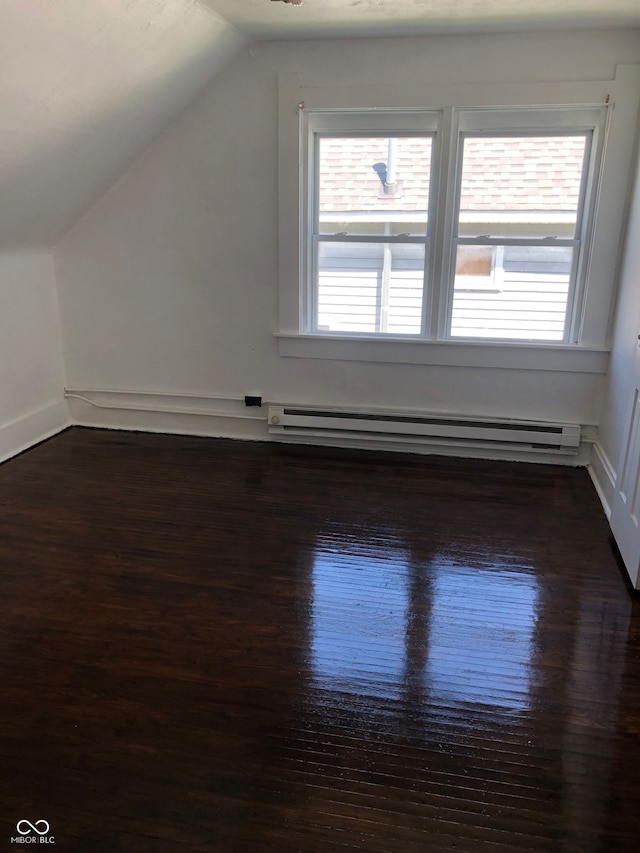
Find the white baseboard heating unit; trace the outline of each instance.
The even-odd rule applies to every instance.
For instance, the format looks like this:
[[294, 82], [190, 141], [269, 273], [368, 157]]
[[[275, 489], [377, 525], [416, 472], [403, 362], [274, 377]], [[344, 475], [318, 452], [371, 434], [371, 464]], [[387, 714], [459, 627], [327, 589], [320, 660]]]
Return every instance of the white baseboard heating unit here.
[[354, 409], [318, 408], [278, 405], [270, 405], [268, 409], [268, 426], [270, 434], [282, 436], [344, 438], [414, 444], [438, 444], [503, 449], [515, 449], [560, 454], [577, 454], [580, 443], [581, 430], [579, 425], [521, 420], [481, 418], [476, 417], [364, 411]]

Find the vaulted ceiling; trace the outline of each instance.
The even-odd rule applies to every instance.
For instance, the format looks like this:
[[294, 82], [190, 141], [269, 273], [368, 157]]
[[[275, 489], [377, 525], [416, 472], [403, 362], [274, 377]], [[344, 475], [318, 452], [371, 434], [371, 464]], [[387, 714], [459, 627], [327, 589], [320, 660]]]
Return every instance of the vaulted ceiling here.
[[4, 0], [0, 4], [0, 196], [0, 251], [54, 245], [164, 127], [199, 93], [229, 57], [251, 40], [378, 36], [429, 33], [516, 30], [535, 28], [640, 26], [639, 0], [379, 0], [306, 0], [301, 7], [268, 0]]

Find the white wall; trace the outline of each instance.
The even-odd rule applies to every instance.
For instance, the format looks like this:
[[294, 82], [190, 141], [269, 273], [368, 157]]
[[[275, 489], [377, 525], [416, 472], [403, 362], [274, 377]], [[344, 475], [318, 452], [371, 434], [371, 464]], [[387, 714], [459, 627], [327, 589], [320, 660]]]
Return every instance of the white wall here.
[[52, 255], [47, 254], [0, 254], [0, 460], [7, 458], [63, 428], [69, 423], [67, 407], [63, 397], [64, 378], [60, 320]]
[[[616, 63], [636, 63], [640, 54], [639, 31], [422, 38], [418, 39], [256, 44], [221, 71], [211, 86], [144, 154], [62, 241], [55, 252], [65, 340], [68, 385], [75, 388], [165, 392], [164, 406], [181, 407], [176, 394], [201, 395], [227, 406], [221, 398], [257, 393], [274, 402], [339, 403], [596, 423], [601, 409], [604, 376], [587, 373], [407, 365], [280, 357], [273, 334], [278, 324], [277, 189], [277, 74], [298, 71], [304, 85], [415, 84], [421, 80], [539, 82], [614, 79]], [[117, 409], [93, 410], [76, 400], [72, 408], [80, 422], [162, 429], [162, 420]], [[268, 437], [263, 423], [227, 418], [209, 423], [199, 422], [204, 433]]]

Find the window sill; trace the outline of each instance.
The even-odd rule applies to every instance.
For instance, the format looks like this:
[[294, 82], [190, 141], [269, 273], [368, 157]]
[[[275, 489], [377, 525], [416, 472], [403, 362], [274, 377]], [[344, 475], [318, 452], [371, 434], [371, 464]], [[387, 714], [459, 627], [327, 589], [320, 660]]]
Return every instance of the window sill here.
[[605, 374], [608, 368], [609, 353], [606, 349], [563, 344], [533, 344], [529, 343], [408, 340], [404, 338], [349, 338], [340, 336], [276, 333], [280, 356], [286, 357], [456, 367], [468, 367]]

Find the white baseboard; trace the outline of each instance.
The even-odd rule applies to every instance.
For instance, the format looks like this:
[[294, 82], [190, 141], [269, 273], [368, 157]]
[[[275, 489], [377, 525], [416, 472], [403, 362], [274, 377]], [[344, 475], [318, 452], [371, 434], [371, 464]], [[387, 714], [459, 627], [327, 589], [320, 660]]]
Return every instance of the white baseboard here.
[[614, 495], [617, 476], [613, 466], [601, 445], [596, 441], [593, 446], [593, 451], [590, 465], [588, 466], [588, 470], [603, 507], [607, 519], [609, 519], [611, 514], [611, 507]]
[[268, 440], [291, 444], [313, 445], [404, 453], [445, 456], [470, 459], [480, 459], [496, 461], [523, 462], [538, 464], [561, 465], [573, 467], [587, 467], [589, 448], [582, 445], [576, 455], [566, 455], [531, 451], [524, 449], [477, 446], [447, 440], [415, 443], [394, 442], [386, 440], [362, 439], [346, 437], [342, 438], [324, 438], [289, 435], [281, 438], [271, 435]]
[[51, 404], [0, 426], [0, 462], [4, 461], [57, 434], [71, 425], [71, 419], [67, 402], [62, 400], [56, 403]]
[[195, 395], [138, 391], [117, 391], [97, 389], [67, 388], [64, 393], [68, 401], [73, 423], [82, 426], [147, 432], [233, 438], [268, 441], [266, 413], [263, 409], [245, 406], [243, 399], [224, 397], [210, 397]]
[[[268, 432], [266, 404], [261, 408], [246, 407], [242, 398], [219, 397], [138, 391], [118, 391], [102, 389], [66, 388], [65, 395], [68, 400], [73, 421], [76, 425], [103, 428], [267, 441], [277, 440]], [[411, 444], [386, 440], [364, 440], [349, 436], [341, 437], [309, 437], [287, 436], [283, 440], [289, 443], [408, 453], [445, 455], [466, 458], [475, 458], [584, 466], [589, 463], [590, 444], [583, 444], [575, 456], [514, 449], [463, 445], [454, 441]]]

